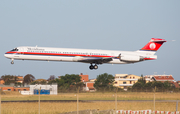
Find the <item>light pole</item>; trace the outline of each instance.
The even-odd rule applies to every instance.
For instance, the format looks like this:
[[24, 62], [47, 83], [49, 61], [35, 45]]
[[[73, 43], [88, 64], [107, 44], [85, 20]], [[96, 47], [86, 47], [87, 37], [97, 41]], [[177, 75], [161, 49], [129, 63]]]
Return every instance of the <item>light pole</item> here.
[[154, 92], [154, 114], [155, 114], [155, 97], [156, 87], [155, 85]]
[[176, 102], [176, 111], [178, 111], [178, 99]]
[[116, 87], [116, 91], [115, 98], [115, 114], [117, 113], [117, 95], [118, 87]]
[[39, 93], [39, 114], [40, 114], [40, 96], [41, 88], [40, 86]]
[[1, 95], [3, 86], [2, 88], [1, 86], [0, 97], [0, 114], [1, 114]]
[[78, 99], [79, 92], [79, 88], [78, 86], [77, 95], [77, 114], [79, 114], [78, 107], [79, 109], [79, 97]]

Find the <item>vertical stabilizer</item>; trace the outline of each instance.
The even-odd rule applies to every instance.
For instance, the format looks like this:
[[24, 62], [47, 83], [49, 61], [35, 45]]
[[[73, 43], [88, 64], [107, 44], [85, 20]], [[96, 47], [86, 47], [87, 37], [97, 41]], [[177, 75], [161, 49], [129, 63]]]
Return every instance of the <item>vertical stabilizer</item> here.
[[165, 39], [153, 38], [148, 42], [150, 43], [148, 43], [141, 49], [140, 48], [140, 52], [142, 50], [149, 51], [156, 51], [161, 47], [164, 42], [166, 42], [166, 40]]

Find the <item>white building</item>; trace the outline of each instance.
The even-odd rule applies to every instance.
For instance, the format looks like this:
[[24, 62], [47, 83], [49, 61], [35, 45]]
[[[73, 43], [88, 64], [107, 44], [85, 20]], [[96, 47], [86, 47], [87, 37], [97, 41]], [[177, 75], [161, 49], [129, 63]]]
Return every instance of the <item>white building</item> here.
[[56, 85], [30, 85], [30, 91], [21, 91], [21, 94], [26, 95], [33, 95], [34, 94], [34, 90], [39, 90], [41, 87], [41, 91], [42, 89], [46, 90], [50, 90], [50, 95], [57, 95], [58, 93], [58, 86]]

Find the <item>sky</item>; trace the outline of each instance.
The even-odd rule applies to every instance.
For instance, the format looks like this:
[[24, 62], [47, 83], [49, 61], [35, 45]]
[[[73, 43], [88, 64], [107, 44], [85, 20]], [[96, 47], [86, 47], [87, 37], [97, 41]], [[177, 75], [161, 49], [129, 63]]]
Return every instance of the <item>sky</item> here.
[[[5, 75], [17, 75], [24, 76], [27, 74], [32, 74], [37, 79], [43, 78], [44, 79], [48, 79], [50, 75], [61, 76], [67, 74], [88, 74], [90, 79], [96, 78], [100, 74], [106, 73], [114, 75], [117, 74], [134, 74], [139, 76], [144, 75], [151, 75], [155, 74], [160, 75], [166, 74], [167, 75], [172, 75], [176, 80], [180, 80], [180, 52], [179, 54], [180, 46], [180, 0], [151, 0], [147, 1], [143, 0], [32, 0], [28, 1], [18, 0], [1, 0], [0, 3], [0, 76]], [[23, 46], [55, 47], [64, 48], [96, 49], [128, 51], [135, 51], [141, 48], [150, 41], [151, 38], [161, 38], [167, 40], [156, 54], [159, 58], [156, 60], [148, 61], [125, 65], [121, 64], [101, 64], [97, 70], [90, 70], [89, 65], [91, 64], [75, 62], [56, 62], [21, 60], [15, 60], [13, 65], [10, 64], [11, 60], [4, 57], [4, 53], [16, 47]]]

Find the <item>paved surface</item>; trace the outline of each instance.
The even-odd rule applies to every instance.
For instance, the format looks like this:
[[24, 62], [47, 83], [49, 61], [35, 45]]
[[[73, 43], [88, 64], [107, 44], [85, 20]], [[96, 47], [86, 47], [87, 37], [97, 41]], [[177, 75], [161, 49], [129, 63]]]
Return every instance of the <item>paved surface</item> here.
[[[77, 102], [77, 100], [41, 100], [39, 101], [42, 102]], [[79, 102], [116, 102], [114, 100], [79, 100]], [[118, 100], [117, 102], [153, 102], [153, 100]], [[1, 103], [12, 102], [38, 102], [39, 100], [19, 100], [15, 101], [1, 101]], [[156, 100], [156, 102], [180, 102], [180, 100]]]

